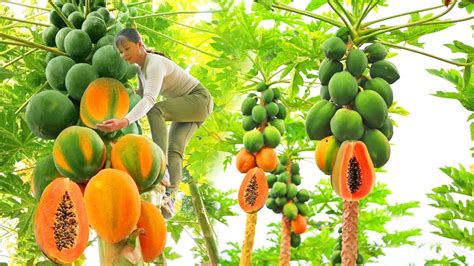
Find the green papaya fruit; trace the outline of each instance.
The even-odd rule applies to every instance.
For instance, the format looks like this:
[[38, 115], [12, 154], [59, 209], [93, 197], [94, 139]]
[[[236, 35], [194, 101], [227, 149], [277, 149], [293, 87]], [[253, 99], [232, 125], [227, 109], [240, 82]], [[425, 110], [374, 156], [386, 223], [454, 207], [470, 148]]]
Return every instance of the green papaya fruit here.
[[394, 64], [386, 60], [381, 60], [372, 64], [370, 68], [370, 74], [371, 78], [374, 78], [379, 77], [385, 80], [390, 84], [391, 84], [398, 80], [400, 77], [398, 70]]
[[320, 140], [327, 136], [332, 135], [330, 127], [330, 123], [331, 119], [337, 111], [337, 107], [331, 102], [326, 100], [320, 100], [311, 108], [306, 119], [305, 124], [305, 128], [308, 135], [311, 140]]
[[342, 58], [345, 54], [346, 50], [346, 45], [344, 41], [337, 37], [330, 37], [330, 38], [324, 41], [322, 45], [322, 48], [323, 52], [327, 58], [334, 60], [338, 60]]
[[387, 50], [384, 45], [383, 45], [379, 43], [373, 43], [365, 48], [364, 51], [367, 55], [368, 61], [369, 63], [373, 63], [384, 59], [387, 55]]
[[326, 59], [321, 63], [319, 71], [319, 78], [321, 82], [321, 85], [328, 85], [331, 78], [335, 73], [343, 71], [343, 64], [340, 62], [336, 60], [330, 60]]
[[387, 117], [382, 126], [382, 127], [379, 128], [380, 132], [382, 132], [387, 138], [389, 140], [392, 138], [393, 134], [393, 126], [392, 121], [390, 117], [391, 116], [387, 116]]
[[365, 143], [366, 146], [373, 163], [374, 167], [379, 168], [386, 164], [390, 157], [390, 146], [387, 137], [377, 129], [367, 129], [364, 134], [361, 140]]
[[356, 111], [344, 108], [338, 110], [330, 121], [330, 128], [332, 132], [336, 139], [342, 142], [346, 140], [359, 140], [363, 136], [364, 132], [364, 127], [362, 118], [360, 114]]
[[390, 107], [393, 101], [393, 93], [389, 83], [383, 79], [378, 77], [368, 80], [363, 86], [365, 90], [371, 90], [377, 92], [383, 98], [386, 103], [387, 108], [391, 108]]
[[368, 64], [368, 61], [366, 56], [364, 52], [358, 49], [352, 49], [348, 54], [346, 61], [346, 67], [347, 69], [353, 76], [358, 77], [362, 75], [367, 68]]
[[388, 110], [385, 102], [383, 98], [377, 92], [369, 90], [365, 90], [365, 91], [358, 93], [355, 99], [354, 110], [360, 114], [363, 119], [365, 125], [370, 128], [380, 128], [386, 120], [388, 114]]
[[336, 104], [341, 105], [345, 105], [351, 103], [354, 99], [358, 91], [358, 84], [356, 79], [348, 71], [339, 72], [334, 74], [329, 83], [329, 93], [332, 99]]

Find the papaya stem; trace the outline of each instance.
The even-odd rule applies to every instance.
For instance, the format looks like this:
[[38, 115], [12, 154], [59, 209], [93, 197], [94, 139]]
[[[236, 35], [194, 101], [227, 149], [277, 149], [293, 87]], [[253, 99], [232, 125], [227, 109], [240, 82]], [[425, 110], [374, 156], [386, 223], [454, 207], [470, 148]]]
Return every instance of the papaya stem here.
[[380, 22], [400, 17], [417, 13], [422, 12], [428, 11], [444, 7], [444, 5], [439, 5], [433, 7], [417, 10], [407, 12], [398, 14], [391, 16], [379, 19], [364, 23], [361, 24], [361, 26], [365, 28], [366, 27], [374, 24]]
[[348, 12], [342, 5], [339, 1], [336, 0], [335, 2], [336, 4], [342, 11], [351, 24], [353, 25], [356, 21], [353, 15]]
[[20, 38], [8, 35], [0, 32], [0, 37], [3, 38], [16, 41], [16, 42], [20, 43], [25, 46], [29, 46], [35, 48], [36, 48], [50, 52], [60, 55], [66, 55], [65, 53], [61, 51], [56, 48], [53, 48], [30, 41]]
[[374, 4], [373, 1], [374, 0], [370, 0], [370, 1], [367, 6], [367, 7], [364, 11], [362, 15], [357, 22], [355, 28], [357, 32], [360, 28], [362, 22], [372, 10], [372, 9], [376, 7], [379, 2], [379, 0], [376, 0]]
[[[30, 45], [24, 44], [14, 41], [6, 41], [0, 40], [1, 45], [2, 44], [18, 46], [29, 47], [33, 47]], [[9, 49], [9, 51], [16, 49], [16, 47], [12, 47], [14, 48]], [[5, 53], [1, 53], [0, 55], [2, 55]]]
[[30, 5], [22, 3], [20, 3], [4, 0], [0, 0], [0, 2], [4, 3], [9, 4], [30, 8], [46, 11], [51, 11], [47, 8], [46, 8], [35, 6]]
[[[14, 22], [14, 23], [9, 24], [2, 27], [0, 27], [0, 30], [3, 30], [11, 28], [21, 23], [17, 22]], [[44, 15], [45, 14], [49, 12], [40, 12], [42, 13], [34, 14], [25, 18], [25, 20], [30, 20], [28, 19], [34, 18], [38, 16]]]
[[91, 7], [90, 6], [90, 1], [88, 0], [84, 0], [85, 2], [85, 7], [84, 14], [85, 12], [84, 17], [88, 17], [87, 16], [90, 12]]
[[255, 213], [247, 214], [247, 218], [246, 225], [244, 241], [242, 248], [240, 263], [239, 265], [242, 266], [251, 266], [252, 258], [252, 253], [254, 241], [256, 224], [257, 224], [257, 218], [258, 212]]
[[178, 21], [173, 20], [166, 17], [162, 17], [162, 19], [169, 21], [172, 23], [188, 28], [203, 32], [214, 34], [215, 34], [215, 32], [208, 30], [200, 28], [198, 28], [193, 26], [178, 22]]
[[6, 16], [0, 15], [0, 19], [3, 19], [13, 21], [24, 23], [28, 24], [41, 26], [46, 27], [51, 26], [48, 24], [40, 22], [32, 21], [25, 20], [12, 17], [8, 17]]
[[290, 264], [291, 248], [290, 250], [291, 244], [291, 224], [288, 218], [283, 215], [282, 216], [282, 236], [280, 250], [280, 261], [279, 265], [282, 266], [289, 266]]
[[[200, 225], [204, 241], [210, 261], [211, 265], [218, 265], [219, 260], [217, 243], [214, 231], [213, 231], [211, 223], [208, 217], [206, 209], [200, 192], [195, 179], [191, 177], [191, 182], [189, 182], [189, 186], [192, 199], [193, 205], [195, 209], [199, 224]], [[186, 174], [190, 176], [188, 171], [185, 167], [183, 170]]]
[[327, 2], [333, 10], [339, 17], [343, 22], [348, 29], [352, 38], [354, 38], [356, 37], [356, 33], [354, 29], [350, 23], [346, 21], [346, 20], [343, 16], [335, 7], [331, 2], [331, 0], [328, 0]]
[[454, 0], [450, 6], [443, 12], [435, 16], [431, 17], [430, 18], [401, 25], [382, 27], [381, 27], [374, 32], [360, 37], [360, 38], [354, 40], [354, 43], [359, 44], [370, 38], [384, 33], [393, 31], [399, 29], [408, 27], [421, 25], [425, 23], [430, 22], [439, 18], [445, 15], [451, 11], [455, 5], [457, 1], [458, 0]]
[[274, 3], [273, 2], [272, 7], [288, 11], [306, 16], [320, 20], [327, 23], [338, 27], [343, 27], [341, 26], [345, 25], [336, 20], [334, 20], [328, 17], [315, 14], [312, 14], [314, 13], [292, 7], [290, 6], [278, 3]]
[[465, 21], [469, 20], [474, 19], [474, 16], [472, 16], [468, 17], [454, 20], [450, 20], [438, 21], [430, 22], [423, 24], [423, 26], [428, 25], [434, 25], [447, 24], [459, 22]]
[[377, 42], [387, 46], [399, 49], [401, 49], [409, 51], [423, 55], [451, 64], [458, 66], [470, 66], [474, 65], [474, 62], [468, 63], [461, 63], [453, 61], [448, 60], [428, 53], [423, 51], [416, 50], [408, 47], [402, 46], [401, 46], [387, 42], [381, 41], [375, 41]]
[[117, 243], [109, 243], [99, 237], [98, 239], [99, 243], [99, 251], [100, 265], [119, 265], [123, 266], [127, 265], [144, 265], [143, 259], [141, 255], [141, 250], [140, 245], [139, 238], [135, 238], [135, 248], [127, 244], [127, 240], [124, 240]]
[[48, 2], [58, 14], [65, 23], [69, 28], [75, 29], [75, 27], [65, 16], [62, 12], [52, 0], [48, 0]]
[[357, 252], [357, 227], [359, 207], [359, 201], [351, 201], [343, 200], [343, 206], [342, 245], [342, 250], [341, 255], [342, 261], [342, 265], [352, 266], [356, 266]]
[[162, 33], [147, 27], [140, 24], [137, 24], [138, 28], [140, 28], [150, 32], [161, 36], [167, 39], [186, 47], [191, 49], [202, 53], [215, 58], [219, 58], [219, 56], [215, 55], [185, 43], [166, 35]]
[[171, 15], [186, 14], [190, 14], [209, 13], [218, 13], [223, 12], [228, 10], [208, 10], [206, 11], [183, 11], [165, 12], [157, 13], [145, 15], [140, 16], [130, 17], [131, 20], [135, 20], [145, 18], [162, 16]]
[[48, 84], [47, 80], [46, 82], [43, 83], [38, 89], [15, 111], [15, 115], [17, 115], [26, 107], [33, 96], [34, 96], [46, 88]]
[[2, 68], [5, 68], [15, 63], [25, 57], [29, 55], [38, 50], [38, 48], [34, 48], [18, 57], [17, 57], [13, 59], [9, 62], [7, 62], [4, 66], [3, 64]]
[[152, 3], [152, 1], [140, 1], [142, 2], [137, 2], [128, 4], [127, 7], [131, 7], [144, 4], [148, 3]]

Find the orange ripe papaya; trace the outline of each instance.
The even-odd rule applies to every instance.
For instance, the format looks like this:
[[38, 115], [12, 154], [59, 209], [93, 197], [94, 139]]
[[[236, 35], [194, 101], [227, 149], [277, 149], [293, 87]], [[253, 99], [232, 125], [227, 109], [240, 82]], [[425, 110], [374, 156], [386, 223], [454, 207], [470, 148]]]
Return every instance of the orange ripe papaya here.
[[88, 244], [89, 230], [88, 219], [85, 206], [79, 186], [68, 178], [59, 177], [53, 180], [44, 190], [34, 217], [34, 230], [36, 240], [40, 248], [49, 259], [59, 264], [65, 264], [73, 262], [81, 256]]
[[291, 221], [291, 225], [293, 230], [296, 234], [302, 234], [306, 231], [307, 227], [307, 221], [305, 217], [302, 215], [300, 214], [299, 213], [295, 219]]
[[367, 196], [370, 192], [375, 182], [375, 174], [374, 167], [366, 146], [362, 141], [344, 141], [341, 145], [336, 160], [331, 177], [331, 181], [334, 191], [344, 199], [346, 200], [353, 201], [359, 200]]
[[150, 262], [157, 258], [163, 251], [165, 247], [166, 242], [167, 232], [166, 223], [160, 211], [152, 204], [148, 202], [141, 200], [141, 206], [140, 217], [137, 224], [137, 228], [143, 229], [143, 233], [139, 237], [140, 244], [143, 257], [145, 262]]
[[86, 208], [89, 219], [89, 223], [99, 236], [104, 240], [110, 243], [116, 243], [124, 239], [130, 235], [135, 228], [140, 216], [140, 197], [138, 189], [132, 177], [125, 172], [115, 169], [108, 168], [100, 171], [99, 173], [90, 179], [85, 189], [84, 198]]
[[266, 147], [261, 149], [257, 152], [256, 157], [256, 162], [258, 167], [262, 169], [266, 172], [271, 172], [275, 170], [279, 163], [278, 157], [277, 156], [273, 148]]
[[239, 172], [244, 173], [248, 172], [252, 168], [256, 167], [256, 159], [254, 155], [247, 150], [248, 149], [242, 148], [237, 155], [236, 161], [236, 165]]
[[320, 170], [324, 172], [325, 174], [330, 175], [332, 171], [337, 155], [340, 146], [340, 142], [332, 135], [325, 138], [318, 142], [315, 152], [315, 157], [316, 163]]
[[254, 213], [258, 211], [265, 205], [268, 195], [268, 186], [265, 174], [261, 168], [256, 167], [248, 171], [241, 184], [238, 196], [239, 204], [242, 209], [243, 210], [248, 213]]

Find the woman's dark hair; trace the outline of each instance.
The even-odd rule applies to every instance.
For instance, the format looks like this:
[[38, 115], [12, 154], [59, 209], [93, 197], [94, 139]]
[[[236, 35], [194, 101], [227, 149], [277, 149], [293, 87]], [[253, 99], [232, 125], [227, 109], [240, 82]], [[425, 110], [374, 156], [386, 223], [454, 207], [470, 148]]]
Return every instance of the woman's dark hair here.
[[[119, 32], [116, 36], [114, 42], [116, 48], [117, 46], [117, 48], [121, 45], [123, 41], [130, 41], [134, 43], [137, 43], [142, 40], [139, 33], [136, 29], [130, 28], [125, 28]], [[144, 45], [146, 52], [160, 55], [165, 57], [169, 59], [171, 59], [171, 58], [162, 52], [157, 52], [147, 48]]]

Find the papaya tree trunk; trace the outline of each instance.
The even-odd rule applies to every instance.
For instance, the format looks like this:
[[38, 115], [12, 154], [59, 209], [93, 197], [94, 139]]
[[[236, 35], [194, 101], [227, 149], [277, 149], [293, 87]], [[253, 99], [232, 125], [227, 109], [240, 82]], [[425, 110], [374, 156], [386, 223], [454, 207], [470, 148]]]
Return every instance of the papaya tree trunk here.
[[195, 209], [198, 220], [199, 225], [200, 225], [204, 240], [208, 253], [209, 258], [212, 265], [217, 265], [219, 257], [218, 256], [218, 250], [217, 245], [216, 238], [213, 231], [212, 226], [208, 217], [207, 214], [202, 197], [199, 191], [196, 180], [195, 181], [192, 177], [190, 183], [189, 181], [189, 186], [192, 199], [193, 205]]
[[286, 216], [282, 215], [282, 236], [280, 250], [280, 266], [289, 266], [290, 264], [291, 249], [290, 251], [291, 244], [291, 225], [290, 221]]
[[247, 218], [246, 225], [244, 242], [242, 248], [240, 263], [240, 266], [251, 266], [252, 258], [252, 254], [255, 234], [255, 230], [257, 222], [257, 218], [258, 212], [255, 213], [247, 214]]
[[99, 237], [98, 239], [99, 243], [99, 249], [100, 265], [120, 266], [137, 265], [144, 265], [143, 259], [141, 253], [139, 238], [135, 237], [132, 241], [124, 240], [114, 244], [108, 242], [103, 240]]
[[342, 237], [342, 250], [341, 254], [342, 260], [342, 265], [349, 266], [355, 266], [357, 257], [357, 227], [359, 207], [359, 201], [348, 201], [344, 200], [343, 205], [343, 214]]

